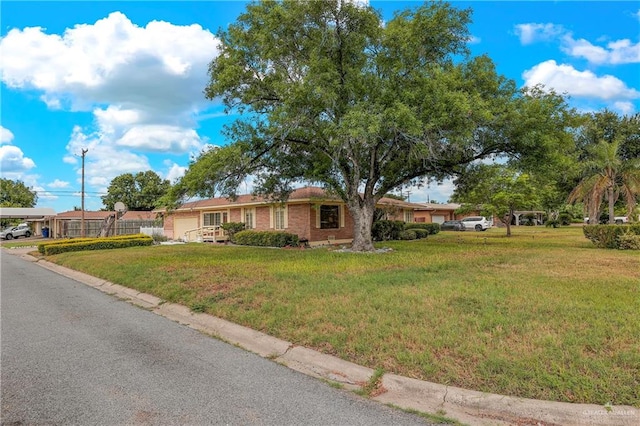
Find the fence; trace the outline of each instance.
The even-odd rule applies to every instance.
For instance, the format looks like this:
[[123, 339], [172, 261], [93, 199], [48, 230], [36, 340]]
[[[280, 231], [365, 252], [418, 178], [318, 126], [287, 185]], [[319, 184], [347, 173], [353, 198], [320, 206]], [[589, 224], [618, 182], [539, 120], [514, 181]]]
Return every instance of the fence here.
[[[153, 228], [158, 222], [154, 220], [118, 220], [115, 224], [109, 231], [109, 236], [120, 235], [140, 234], [142, 228], [161, 229], [163, 228]], [[81, 229], [82, 225], [80, 220], [66, 220], [60, 222], [60, 229], [58, 237], [67, 238], [77, 238], [82, 236]], [[99, 236], [104, 222], [103, 220], [85, 220], [85, 236], [90, 237], [95, 237]]]

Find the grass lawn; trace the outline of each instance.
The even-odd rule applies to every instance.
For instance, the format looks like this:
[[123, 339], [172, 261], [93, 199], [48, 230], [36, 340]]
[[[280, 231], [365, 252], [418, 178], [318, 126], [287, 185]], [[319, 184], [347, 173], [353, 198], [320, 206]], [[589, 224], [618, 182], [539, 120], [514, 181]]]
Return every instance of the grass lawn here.
[[382, 243], [392, 252], [373, 254], [346, 253], [324, 248], [302, 250], [272, 249], [196, 244], [159, 246], [102, 251], [68, 253], [50, 257], [51, 261], [205, 312], [242, 324], [300, 345], [310, 347], [370, 367], [410, 377], [482, 391], [539, 399], [600, 404], [640, 406], [640, 252], [596, 249], [583, 235], [581, 227], [552, 228], [519, 226], [508, 239], [503, 228], [482, 232], [443, 232], [424, 240]]

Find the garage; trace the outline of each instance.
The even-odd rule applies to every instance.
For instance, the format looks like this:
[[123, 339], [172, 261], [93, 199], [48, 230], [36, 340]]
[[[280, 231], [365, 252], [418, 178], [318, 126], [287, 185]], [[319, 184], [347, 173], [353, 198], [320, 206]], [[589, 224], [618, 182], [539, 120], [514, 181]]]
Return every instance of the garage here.
[[174, 231], [173, 238], [177, 240], [179, 239], [183, 239], [187, 231], [199, 228], [199, 217], [176, 217], [174, 220]]
[[445, 216], [443, 215], [432, 215], [432, 223], [436, 223], [441, 224], [445, 221]]

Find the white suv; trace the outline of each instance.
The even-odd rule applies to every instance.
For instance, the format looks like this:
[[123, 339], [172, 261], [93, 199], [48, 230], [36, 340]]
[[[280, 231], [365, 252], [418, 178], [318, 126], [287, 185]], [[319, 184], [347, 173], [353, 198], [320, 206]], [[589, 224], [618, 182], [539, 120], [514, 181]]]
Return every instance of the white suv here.
[[488, 220], [485, 216], [473, 216], [471, 217], [466, 217], [461, 220], [466, 230], [486, 231], [487, 229], [491, 228], [493, 224], [492, 220]]
[[0, 233], [0, 238], [3, 239], [9, 240], [23, 236], [23, 237], [28, 238], [31, 236], [31, 231], [29, 225], [25, 223], [22, 223], [17, 226], [8, 228], [1, 232]]

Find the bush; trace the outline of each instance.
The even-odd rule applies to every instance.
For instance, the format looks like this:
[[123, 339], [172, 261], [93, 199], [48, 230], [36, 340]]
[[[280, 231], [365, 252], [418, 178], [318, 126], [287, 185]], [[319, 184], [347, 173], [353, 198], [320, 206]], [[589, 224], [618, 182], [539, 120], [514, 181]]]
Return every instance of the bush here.
[[440, 232], [440, 224], [436, 223], [406, 223], [405, 225], [405, 229], [413, 229], [411, 230], [420, 229], [427, 230], [429, 234], [430, 235], [434, 235]]
[[411, 228], [404, 231], [402, 232], [413, 231], [415, 234], [417, 239], [427, 238], [430, 233], [429, 230], [422, 228], [415, 228], [411, 227]]
[[63, 243], [59, 244], [46, 244], [44, 248], [44, 255], [51, 255], [74, 251], [98, 250], [122, 248], [138, 246], [149, 246], [153, 244], [153, 240], [150, 236], [144, 235], [138, 235], [134, 238], [121, 238], [117, 237], [95, 238], [89, 241], [85, 239], [79, 240], [67, 240]]
[[402, 240], [415, 240], [417, 237], [415, 230], [404, 230], [399, 233], [399, 239]]
[[634, 233], [629, 230], [618, 237], [618, 249], [623, 250], [640, 250], [640, 235]]
[[567, 212], [560, 212], [557, 219], [561, 225], [566, 226], [571, 225], [572, 215]]
[[[583, 227], [583, 231], [586, 238], [593, 242], [598, 248], [607, 248], [612, 249], [621, 248], [621, 243], [627, 249], [634, 245], [635, 236], [640, 236], [640, 225], [635, 224], [630, 226], [610, 225], [587, 225]], [[629, 236], [622, 237], [626, 234], [629, 234]]]
[[234, 237], [236, 233], [240, 232], [246, 229], [246, 225], [245, 223], [237, 222], [229, 222], [221, 225], [221, 227], [227, 234], [229, 238], [229, 241], [235, 243]]
[[296, 234], [292, 234], [284, 232], [272, 231], [263, 231], [245, 230], [236, 233], [234, 237], [234, 244], [267, 247], [276, 247], [299, 246], [299, 238]]
[[46, 247], [52, 246], [74, 244], [84, 242], [93, 242], [97, 240], [108, 240], [112, 241], [125, 240], [148, 237], [147, 235], [140, 233], [136, 234], [131, 234], [108, 237], [97, 238], [93, 237], [79, 238], [73, 238], [57, 239], [48, 241], [38, 244], [38, 250], [41, 254], [45, 254]]
[[372, 230], [372, 236], [374, 241], [381, 241], [398, 240], [400, 236], [400, 232], [404, 231], [405, 223], [401, 221], [380, 220], [373, 223]]

